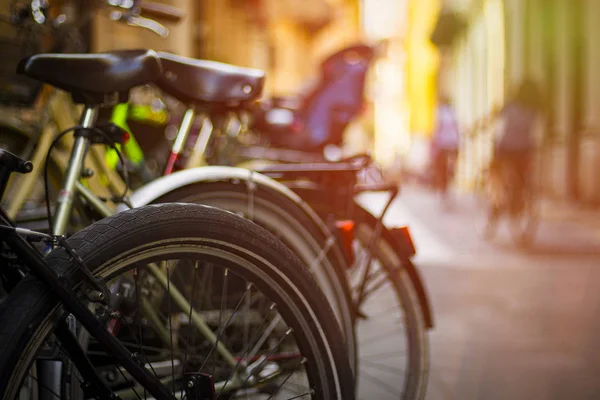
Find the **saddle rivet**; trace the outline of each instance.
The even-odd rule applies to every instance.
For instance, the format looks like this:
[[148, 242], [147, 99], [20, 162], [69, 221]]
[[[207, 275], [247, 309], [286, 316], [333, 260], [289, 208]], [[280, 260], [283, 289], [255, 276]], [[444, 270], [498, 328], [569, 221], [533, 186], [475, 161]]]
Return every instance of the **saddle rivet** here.
[[252, 90], [252, 86], [250, 85], [244, 85], [242, 88], [243, 93], [247, 94], [251, 93]]

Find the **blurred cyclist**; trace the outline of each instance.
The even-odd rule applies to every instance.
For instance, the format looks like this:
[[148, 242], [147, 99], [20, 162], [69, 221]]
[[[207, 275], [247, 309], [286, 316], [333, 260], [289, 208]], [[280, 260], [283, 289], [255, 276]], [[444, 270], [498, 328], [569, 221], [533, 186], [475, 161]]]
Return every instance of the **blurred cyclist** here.
[[[505, 182], [513, 189], [509, 201], [510, 212], [514, 213], [519, 211], [523, 194], [531, 181], [531, 166], [536, 144], [535, 134], [537, 125], [541, 120], [543, 109], [543, 101], [540, 89], [532, 80], [526, 79], [520, 84], [512, 97], [492, 119], [499, 118], [500, 126], [496, 139], [494, 157], [490, 170], [493, 179], [515, 179], [511, 182]], [[496, 207], [491, 210], [490, 219], [492, 224], [500, 212]]]

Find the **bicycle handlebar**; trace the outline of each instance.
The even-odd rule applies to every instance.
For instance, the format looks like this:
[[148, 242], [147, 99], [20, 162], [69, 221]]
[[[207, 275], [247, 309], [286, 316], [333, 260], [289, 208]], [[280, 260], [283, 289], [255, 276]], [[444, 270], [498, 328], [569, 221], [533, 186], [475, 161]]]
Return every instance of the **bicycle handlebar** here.
[[[155, 19], [150, 18], [143, 16], [146, 15], [158, 19], [171, 22], [177, 22], [183, 19], [185, 15], [182, 10], [175, 7], [150, 1], [130, 0], [102, 0], [103, 5], [114, 8], [110, 14], [110, 20], [124, 22], [131, 26], [134, 26], [150, 30], [162, 37], [167, 37], [169, 33], [169, 29]], [[64, 19], [59, 21], [49, 20], [47, 16], [47, 11], [50, 6], [48, 0], [31, 0], [27, 7], [19, 7], [11, 10], [11, 22], [17, 25], [21, 25], [30, 20], [40, 25], [44, 25], [49, 23], [55, 27], [64, 23]]]
[[121, 21], [125, 22], [129, 25], [147, 29], [164, 38], [168, 36], [169, 30], [161, 23], [153, 19], [142, 16], [142, 13], [153, 16], [157, 18], [174, 22], [180, 21], [184, 15], [182, 11], [174, 7], [152, 2], [142, 2], [138, 0], [107, 0], [108, 5], [114, 7], [122, 9], [123, 11], [118, 9], [111, 12], [110, 18], [115, 21]]
[[110, 19], [115, 21], [119, 21], [126, 22], [128, 25], [142, 28], [147, 29], [151, 31], [164, 38], [166, 38], [169, 34], [169, 30], [165, 26], [154, 20], [137, 15], [128, 15], [127, 13], [123, 13], [119, 11], [113, 11], [110, 15]]
[[139, 6], [142, 14], [159, 19], [171, 22], [179, 22], [184, 18], [185, 14], [183, 11], [175, 7], [165, 4], [146, 1], [142, 1]]

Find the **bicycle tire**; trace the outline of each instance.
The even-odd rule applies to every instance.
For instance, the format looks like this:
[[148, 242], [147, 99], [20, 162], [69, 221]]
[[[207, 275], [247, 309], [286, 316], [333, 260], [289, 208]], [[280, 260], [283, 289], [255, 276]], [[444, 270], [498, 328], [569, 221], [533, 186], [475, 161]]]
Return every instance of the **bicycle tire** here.
[[[310, 349], [311, 355], [318, 356], [309, 372], [318, 381], [323, 392], [316, 394], [319, 399], [354, 399], [353, 375], [346, 354], [346, 346], [334, 316], [315, 280], [293, 253], [264, 229], [231, 213], [207, 206], [187, 204], [168, 204], [147, 206], [108, 217], [84, 229], [70, 238], [69, 242], [97, 277], [107, 274], [112, 265], [142, 249], [175, 246], [190, 242], [197, 243], [204, 248], [227, 250], [255, 266], [255, 271], [264, 271], [255, 277], [256, 283], [273, 295], [282, 314], [295, 317], [289, 321], [303, 350]], [[30, 275], [23, 280], [0, 306], [0, 399], [14, 399], [15, 390], [22, 382], [44, 340], [53, 331], [53, 322], [62, 308], [50, 289], [41, 281]], [[78, 269], [72, 266], [69, 257], [63, 249], [56, 249], [47, 258], [48, 263], [77, 287], [83, 279]]]

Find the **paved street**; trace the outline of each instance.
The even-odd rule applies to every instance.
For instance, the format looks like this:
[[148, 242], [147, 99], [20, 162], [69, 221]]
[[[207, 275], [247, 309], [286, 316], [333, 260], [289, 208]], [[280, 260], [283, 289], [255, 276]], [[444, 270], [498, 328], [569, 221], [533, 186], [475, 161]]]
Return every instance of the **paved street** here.
[[[527, 251], [516, 249], [505, 231], [501, 233], [495, 242], [487, 243], [478, 238], [475, 227], [480, 214], [470, 198], [460, 195], [452, 211], [444, 211], [435, 197], [421, 188], [405, 188], [387, 216], [387, 224], [410, 224], [419, 254], [416, 261], [420, 268], [431, 298], [436, 322], [435, 330], [430, 334], [431, 370], [427, 399], [596, 399], [600, 397], [600, 274], [600, 221], [596, 221], [595, 214], [578, 213], [571, 215], [565, 210], [544, 209], [545, 221], [541, 224], [535, 246]], [[363, 198], [363, 203], [373, 210], [381, 210], [386, 199], [378, 194], [370, 194]]]

